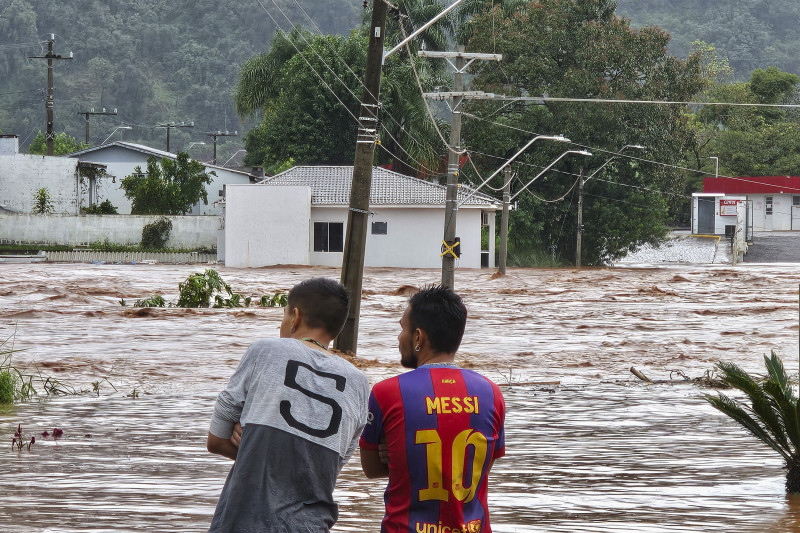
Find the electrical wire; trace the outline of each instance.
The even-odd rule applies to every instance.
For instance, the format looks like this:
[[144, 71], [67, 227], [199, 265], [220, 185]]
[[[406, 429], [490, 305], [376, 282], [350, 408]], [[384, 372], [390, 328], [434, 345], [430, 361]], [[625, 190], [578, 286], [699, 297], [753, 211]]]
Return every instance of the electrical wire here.
[[[343, 64], [346, 70], [352, 74], [354, 78], [365, 91], [376, 101], [379, 101], [364, 84], [363, 80], [354, 72], [350, 66], [339, 54], [334, 48], [328, 47], [329, 51]], [[418, 160], [403, 147], [401, 143], [394, 137], [386, 126], [381, 123], [381, 128], [410, 159], [414, 160], [417, 166], [427, 171], [432, 172], [425, 164]], [[316, 30], [319, 35], [324, 35], [319, 27], [301, 5], [298, 0], [294, 0], [295, 3]], [[422, 148], [426, 146], [413, 135], [408, 132], [408, 138]], [[363, 103], [349, 88], [342, 80], [339, 80], [357, 101], [362, 105]], [[402, 126], [393, 116], [387, 115], [392, 122], [402, 129]], [[398, 8], [385, 0], [383, 2], [391, 7]], [[326, 67], [336, 76], [336, 74], [326, 63]], [[284, 17], [294, 26], [284, 13]], [[415, 68], [412, 60], [411, 62], [412, 68]], [[400, 26], [404, 32], [402, 24]], [[409, 50], [409, 57], [411, 55]]]

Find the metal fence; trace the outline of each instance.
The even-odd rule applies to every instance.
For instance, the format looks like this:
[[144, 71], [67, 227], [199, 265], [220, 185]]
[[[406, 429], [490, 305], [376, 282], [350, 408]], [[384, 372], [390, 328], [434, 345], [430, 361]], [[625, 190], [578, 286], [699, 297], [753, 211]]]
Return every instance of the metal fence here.
[[113, 263], [159, 263], [178, 264], [217, 263], [217, 255], [193, 252], [187, 253], [153, 252], [107, 252], [87, 250], [77, 250], [75, 251], [53, 251], [43, 252], [48, 262], [73, 262], [90, 263], [94, 262]]

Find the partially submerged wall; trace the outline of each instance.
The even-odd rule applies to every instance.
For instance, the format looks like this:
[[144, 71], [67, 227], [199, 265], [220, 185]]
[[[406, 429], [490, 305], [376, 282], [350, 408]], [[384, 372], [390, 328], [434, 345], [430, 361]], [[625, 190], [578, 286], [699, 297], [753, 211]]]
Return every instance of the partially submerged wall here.
[[[46, 215], [14, 214], [12, 215], [0, 215], [0, 242], [7, 241], [37, 243], [47, 243], [74, 246], [106, 241], [116, 244], [138, 245], [141, 241], [142, 227], [162, 217], [150, 215]], [[217, 242], [217, 232], [220, 226], [220, 216], [167, 216], [174, 224], [166, 247], [179, 249], [216, 248]]]

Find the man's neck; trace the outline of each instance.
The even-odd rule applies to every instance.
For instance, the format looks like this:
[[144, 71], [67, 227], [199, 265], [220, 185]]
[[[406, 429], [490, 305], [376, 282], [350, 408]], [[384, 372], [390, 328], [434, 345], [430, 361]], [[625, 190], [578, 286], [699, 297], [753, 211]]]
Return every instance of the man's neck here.
[[417, 366], [419, 367], [424, 365], [441, 364], [454, 364], [455, 353], [433, 352], [428, 353], [424, 352], [421, 352], [417, 360], [418, 362]]

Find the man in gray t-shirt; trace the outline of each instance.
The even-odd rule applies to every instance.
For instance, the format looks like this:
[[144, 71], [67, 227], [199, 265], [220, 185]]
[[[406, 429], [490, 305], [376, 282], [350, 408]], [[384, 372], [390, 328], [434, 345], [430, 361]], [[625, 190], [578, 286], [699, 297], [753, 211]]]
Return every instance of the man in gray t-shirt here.
[[[219, 395], [212, 416], [208, 438], [208, 451], [236, 459], [221, 493], [211, 525], [210, 532], [327, 532], [337, 520], [338, 511], [332, 495], [338, 473], [353, 453], [366, 420], [369, 386], [366, 377], [350, 363], [328, 351], [327, 346], [343, 327], [349, 302], [346, 290], [334, 280], [315, 278], [298, 284], [290, 290], [281, 327], [281, 338], [257, 341], [246, 352], [227, 386]], [[233, 432], [237, 423], [242, 425], [241, 437]]]

